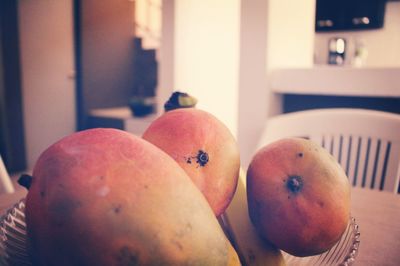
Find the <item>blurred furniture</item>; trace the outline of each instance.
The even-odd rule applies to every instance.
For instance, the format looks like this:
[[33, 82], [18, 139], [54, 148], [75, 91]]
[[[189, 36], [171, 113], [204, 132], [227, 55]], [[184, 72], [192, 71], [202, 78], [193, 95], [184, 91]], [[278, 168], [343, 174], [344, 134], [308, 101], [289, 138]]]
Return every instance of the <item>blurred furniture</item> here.
[[1, 157], [0, 155], [0, 194], [8, 193], [12, 193], [14, 192], [14, 188], [11, 180], [7, 170]]
[[363, 109], [335, 108], [328, 109], [316, 109], [283, 114], [268, 119], [257, 148], [259, 148], [277, 139], [285, 137], [301, 137], [313, 140], [324, 147], [334, 156], [344, 169], [352, 185], [358, 187], [383, 190], [399, 194], [400, 190], [399, 180], [400, 176], [400, 115], [386, 112]]
[[150, 124], [157, 116], [157, 114], [151, 114], [147, 116], [141, 117], [133, 117], [132, 112], [128, 106], [125, 107], [105, 108], [91, 110], [88, 117], [88, 127], [93, 128], [100, 127], [115, 128], [127, 131], [138, 136], [141, 136]]
[[377, 0], [361, 1], [356, 0], [354, 1], [343, 1], [321, 0], [316, 0], [316, 21], [315, 26], [316, 32], [363, 30], [368, 30], [382, 28], [384, 23], [386, 1]]

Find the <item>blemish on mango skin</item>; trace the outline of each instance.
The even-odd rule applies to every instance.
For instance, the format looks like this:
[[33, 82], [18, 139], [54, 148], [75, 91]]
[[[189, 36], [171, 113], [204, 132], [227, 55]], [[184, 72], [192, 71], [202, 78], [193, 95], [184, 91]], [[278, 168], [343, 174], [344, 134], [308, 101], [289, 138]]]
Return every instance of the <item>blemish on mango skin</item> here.
[[195, 158], [197, 165], [198, 163], [198, 167], [204, 167], [209, 161], [209, 157], [208, 153], [202, 150], [199, 150], [197, 154], [195, 156], [191, 156], [187, 157], [184, 158], [187, 164], [192, 164], [192, 162]]
[[140, 265], [139, 257], [137, 253], [128, 247], [126, 245], [119, 250], [118, 254], [116, 254], [115, 258], [117, 262], [117, 265], [130, 265], [128, 266]]
[[123, 205], [119, 204], [113, 207], [113, 211], [115, 214], [119, 214], [122, 210], [122, 206]]
[[248, 252], [248, 259], [249, 263], [254, 263], [256, 259], [256, 257], [252, 249], [249, 249]]
[[193, 228], [192, 229], [192, 224], [189, 222], [187, 222], [185, 226], [180, 229], [180, 230], [175, 233], [175, 234], [178, 238], [182, 238], [186, 236], [188, 234], [190, 234]]
[[199, 150], [197, 155], [196, 157], [197, 161], [196, 161], [199, 165], [203, 167], [204, 166], [208, 163], [209, 159], [208, 153], [205, 152], [201, 150]]
[[82, 202], [78, 200], [79, 201], [74, 201], [62, 199], [53, 202], [52, 203], [49, 207], [49, 214], [52, 218], [50, 222], [51, 223], [55, 225], [60, 227], [63, 226], [68, 219], [74, 215], [76, 210], [81, 208], [82, 206]]
[[179, 241], [175, 240], [171, 240], [171, 243], [175, 246], [180, 250], [182, 251], [183, 250], [183, 246], [182, 245]]

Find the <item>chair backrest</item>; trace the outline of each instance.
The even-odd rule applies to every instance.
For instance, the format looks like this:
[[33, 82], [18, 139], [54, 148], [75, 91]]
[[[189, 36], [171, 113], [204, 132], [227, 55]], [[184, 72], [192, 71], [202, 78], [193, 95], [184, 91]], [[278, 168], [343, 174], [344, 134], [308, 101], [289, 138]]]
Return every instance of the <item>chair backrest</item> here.
[[0, 194], [7, 193], [13, 193], [14, 191], [14, 187], [12, 183], [11, 179], [5, 166], [1, 156], [0, 157]]
[[285, 137], [302, 137], [313, 140], [325, 148], [336, 158], [343, 168], [353, 186], [362, 187], [400, 193], [400, 115], [386, 112], [362, 109], [332, 108], [328, 109], [317, 109], [302, 111], [279, 115], [268, 119], [257, 148], [261, 147], [275, 140]]

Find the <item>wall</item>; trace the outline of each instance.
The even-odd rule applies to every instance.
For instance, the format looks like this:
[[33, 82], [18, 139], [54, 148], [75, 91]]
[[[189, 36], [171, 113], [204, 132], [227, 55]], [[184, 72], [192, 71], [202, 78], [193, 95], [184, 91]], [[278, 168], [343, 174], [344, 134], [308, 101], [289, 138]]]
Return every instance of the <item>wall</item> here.
[[317, 64], [326, 64], [328, 53], [328, 40], [333, 37], [344, 37], [348, 42], [348, 59], [346, 64], [351, 64], [351, 57], [354, 52], [354, 42], [357, 40], [362, 40], [368, 51], [368, 56], [364, 65], [367, 67], [399, 67], [400, 65], [400, 2], [388, 2], [386, 5], [386, 9], [384, 27], [380, 29], [359, 31], [346, 31], [327, 33], [317, 33], [315, 39], [315, 58]]
[[160, 46], [161, 31], [162, 7], [162, 0], [135, 0], [135, 11], [134, 15], [135, 27], [135, 36], [142, 38], [142, 44], [144, 49], [158, 49]]
[[101, 1], [93, 0], [80, 1], [79, 14], [79, 38], [78, 47], [80, 55], [79, 59], [80, 67], [80, 81], [79, 88], [81, 98], [79, 102], [83, 117], [91, 109], [127, 105], [130, 97], [132, 93], [134, 77], [133, 67], [134, 57], [134, 2], [126, 0], [105, 0]]
[[300, 1], [286, 0], [268, 0], [268, 12], [265, 18], [267, 25], [267, 35], [268, 41], [266, 49], [267, 53], [268, 69], [282, 68], [309, 67], [313, 66], [314, 37], [315, 33], [314, 29], [315, 15], [315, 0], [304, 0]]
[[186, 91], [199, 99], [198, 107], [212, 113], [224, 122], [236, 136], [238, 123], [238, 87], [239, 53], [240, 0], [205, 0], [201, 1], [195, 0], [175, 0], [174, 31], [174, 90]]
[[241, 10], [240, 55], [239, 88], [239, 110], [238, 137], [241, 154], [242, 166], [246, 168], [256, 150], [259, 138], [269, 116], [280, 113], [282, 100], [280, 95], [273, 94], [269, 89], [268, 75], [269, 71], [277, 68], [300, 67], [311, 67], [313, 63], [314, 37], [313, 24], [314, 26], [315, 0], [294, 1], [290, 0], [254, 0], [252, 1], [242, 1]]
[[75, 131], [76, 124], [75, 115], [75, 83], [72, 76], [74, 67], [73, 44], [72, 0], [39, 0], [19, 0], [19, 23], [22, 81], [23, 110], [28, 169], [32, 168], [41, 152], [50, 145], [62, 137]]
[[[276, 105], [275, 96], [268, 91], [267, 72], [272, 68], [294, 66], [311, 66], [313, 61], [314, 32], [313, 28], [315, 1], [309, 0], [296, 3], [290, 0], [273, 0], [235, 1], [225, 0], [221, 1], [173, 0], [163, 0], [163, 31], [162, 38], [159, 100], [163, 102], [172, 90], [180, 90], [188, 92], [199, 98], [199, 107], [208, 110], [222, 120], [238, 138], [242, 160], [242, 166], [246, 168], [249, 161], [254, 152], [257, 141], [272, 105]], [[293, 16], [299, 20], [285, 20]], [[306, 14], [305, 18], [300, 14]]]
[[266, 19], [268, 11], [268, 1], [262, 0], [256, 0], [254, 1], [242, 1], [241, 8], [240, 55], [239, 80], [239, 100], [238, 131], [238, 139], [241, 155], [241, 162], [242, 166], [247, 166], [254, 152], [257, 141], [264, 125], [265, 117], [268, 107], [268, 91], [266, 90], [267, 84], [267, 34], [267, 28], [268, 24]]
[[175, 56], [175, 43], [174, 45], [175, 37], [175, 0], [162, 0], [162, 7], [161, 22], [162, 26], [161, 31], [161, 45], [159, 49], [159, 58], [158, 85], [158, 89], [156, 94], [157, 102], [157, 112], [162, 114], [164, 104], [168, 99], [173, 91], [175, 86], [174, 82], [175, 70], [174, 60]]

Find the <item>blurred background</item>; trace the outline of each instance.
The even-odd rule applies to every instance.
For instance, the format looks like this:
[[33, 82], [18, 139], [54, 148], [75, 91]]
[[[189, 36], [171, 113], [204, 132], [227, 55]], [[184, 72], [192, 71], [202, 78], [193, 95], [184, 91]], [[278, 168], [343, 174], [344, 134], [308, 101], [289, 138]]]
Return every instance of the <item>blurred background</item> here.
[[[94, 127], [115, 127], [140, 135], [149, 123], [163, 112], [163, 105], [173, 91], [187, 92], [199, 99], [198, 107], [214, 114], [229, 127], [238, 140], [244, 167], [249, 161], [266, 119], [277, 114], [315, 108], [340, 107], [366, 108], [400, 113], [400, 1], [376, 0], [252, 0], [101, 0], [2, 0], [0, 6], [0, 152], [9, 172], [25, 171], [32, 168], [40, 153], [47, 147], [62, 137], [79, 130]], [[132, 105], [138, 104], [151, 107], [144, 113], [132, 111]]]

